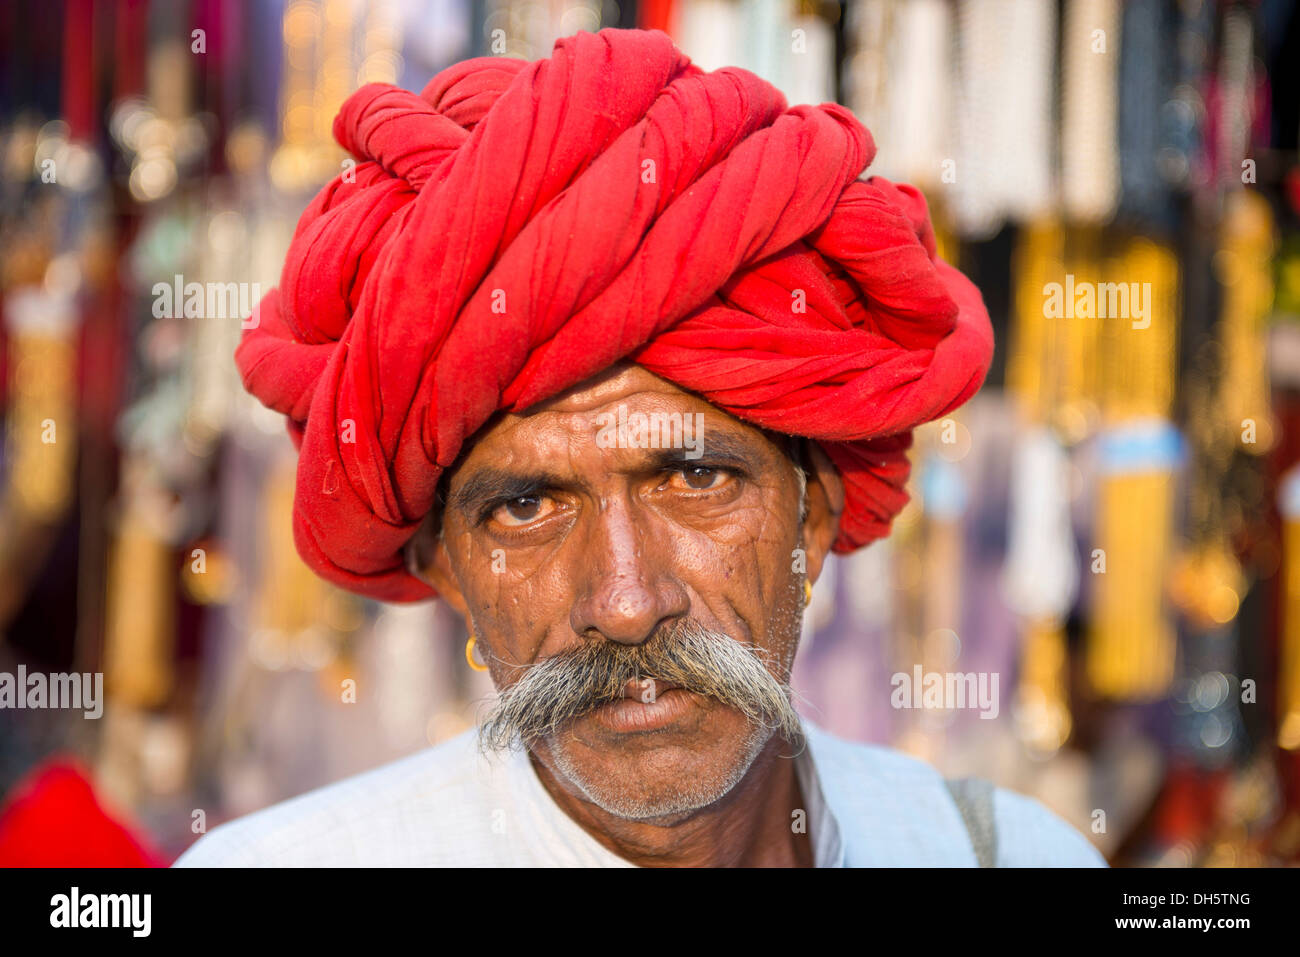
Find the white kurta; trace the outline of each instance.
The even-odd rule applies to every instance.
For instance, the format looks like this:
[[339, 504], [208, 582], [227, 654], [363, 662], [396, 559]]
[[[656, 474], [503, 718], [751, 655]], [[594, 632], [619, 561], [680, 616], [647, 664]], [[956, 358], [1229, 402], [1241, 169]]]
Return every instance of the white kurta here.
[[[215, 828], [180, 857], [175, 866], [538, 866], [629, 867], [634, 865], [606, 849], [559, 808], [540, 782], [526, 754], [518, 750], [490, 758], [480, 754], [474, 730], [396, 762], [316, 790]], [[793, 759], [807, 806], [807, 823], [817, 866], [976, 866], [976, 856], [958, 810], [935, 768], [899, 752], [838, 739], [803, 719], [809, 748]], [[1104, 866], [1103, 858], [1082, 835], [1032, 799], [999, 788], [994, 794], [998, 866]]]

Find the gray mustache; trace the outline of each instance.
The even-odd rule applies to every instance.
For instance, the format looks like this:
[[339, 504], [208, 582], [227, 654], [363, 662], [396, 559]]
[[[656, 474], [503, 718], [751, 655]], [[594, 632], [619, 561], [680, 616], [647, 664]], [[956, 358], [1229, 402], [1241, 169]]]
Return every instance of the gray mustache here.
[[751, 722], [800, 745], [802, 741], [801, 723], [791, 701], [792, 690], [769, 671], [770, 656], [685, 618], [640, 645], [625, 645], [606, 640], [591, 641], [528, 666], [522, 677], [502, 692], [479, 726], [480, 747], [486, 750], [505, 750], [520, 742], [525, 746], [557, 731], [566, 723], [620, 697], [628, 682], [653, 678], [717, 700], [741, 712]]

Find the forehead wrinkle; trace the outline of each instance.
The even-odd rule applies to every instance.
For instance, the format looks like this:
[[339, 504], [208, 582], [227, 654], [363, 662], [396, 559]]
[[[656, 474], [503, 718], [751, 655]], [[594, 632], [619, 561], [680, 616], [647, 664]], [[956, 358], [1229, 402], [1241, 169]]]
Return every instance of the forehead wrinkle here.
[[[477, 456], [497, 457], [507, 452], [514, 472], [529, 474], [534, 471], [528, 460], [536, 460], [554, 473], [557, 461], [567, 461], [575, 477], [581, 473], [578, 465], [585, 452], [597, 453], [601, 470], [608, 470], [613, 456], [627, 463], [623, 467], [626, 471], [652, 470], [694, 460], [686, 458], [687, 449], [668, 447], [633, 449], [600, 449], [596, 443], [598, 434], [610, 424], [598, 422], [599, 417], [617, 415], [614, 409], [598, 407], [584, 410], [548, 410], [529, 414], [508, 422], [508, 432], [489, 437]], [[756, 468], [761, 465], [765, 442], [761, 430], [735, 423], [706, 403], [701, 404], [714, 415], [704, 414], [715, 421], [711, 429], [706, 420], [699, 434], [702, 455], [734, 459]], [[656, 404], [633, 409], [628, 413], [694, 415], [692, 411], [664, 408]]]
[[527, 415], [535, 411], [583, 411], [616, 401], [621, 397], [625, 400], [639, 393], [647, 392], [704, 401], [697, 396], [640, 366], [625, 361], [618, 363], [584, 383], [580, 383], [536, 404], [523, 414]]

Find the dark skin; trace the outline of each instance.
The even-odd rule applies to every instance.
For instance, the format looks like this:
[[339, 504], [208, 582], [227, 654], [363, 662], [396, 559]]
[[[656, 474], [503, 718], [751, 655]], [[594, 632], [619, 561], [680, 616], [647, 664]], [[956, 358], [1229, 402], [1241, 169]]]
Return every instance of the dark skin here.
[[[806, 445], [807, 515], [800, 523], [798, 482], [786, 447], [771, 436], [635, 365], [621, 364], [519, 415], [507, 414], [486, 426], [445, 481], [446, 506], [430, 515], [411, 544], [412, 566], [470, 623], [498, 690], [518, 679], [520, 668], [589, 640], [638, 644], [685, 616], [771, 656], [770, 672], [787, 681], [800, 635], [804, 577], [815, 582], [834, 538], [845, 496], [837, 472], [813, 442]], [[680, 690], [688, 705], [667, 727], [641, 732], [617, 731], [586, 715], [532, 745], [529, 753], [540, 780], [559, 806], [606, 848], [635, 864], [664, 866], [809, 866], [814, 862], [809, 834], [792, 832], [792, 810], [805, 808], [788, 742], [774, 735], [764, 740], [739, 712], [715, 699]], [[616, 413], [621, 403], [632, 412], [703, 413], [703, 455], [686, 460], [682, 449], [601, 448], [599, 414]], [[669, 814], [630, 817], [609, 808], [652, 808], [685, 788], [700, 796], [700, 806]], [[791, 569], [797, 548], [805, 552], [806, 574]]]

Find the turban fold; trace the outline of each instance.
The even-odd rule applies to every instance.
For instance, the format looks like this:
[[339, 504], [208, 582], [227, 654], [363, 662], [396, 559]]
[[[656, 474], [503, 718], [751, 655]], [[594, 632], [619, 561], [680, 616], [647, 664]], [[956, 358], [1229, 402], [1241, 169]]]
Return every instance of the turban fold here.
[[333, 135], [358, 161], [321, 190], [299, 220], [278, 287], [266, 296], [235, 354], [245, 387], [266, 405], [286, 415], [299, 455], [294, 511], [295, 541], [304, 560], [323, 577], [353, 591], [392, 602], [427, 599], [435, 592], [406, 570], [402, 550], [434, 503], [437, 481], [468, 441], [499, 409], [517, 413], [627, 359], [753, 425], [818, 441], [845, 481], [846, 503], [833, 549], [845, 553], [883, 536], [905, 501], [911, 428], [957, 408], [979, 388], [992, 356], [992, 331], [980, 294], [968, 278], [938, 258], [924, 197], [912, 186], [859, 177], [875, 155], [871, 136], [846, 108], [833, 104], [788, 107], [777, 88], [741, 68], [701, 71], [661, 31], [611, 30], [560, 39], [548, 59], [471, 58], [439, 73], [419, 95], [383, 83], [364, 86], [343, 103]]

